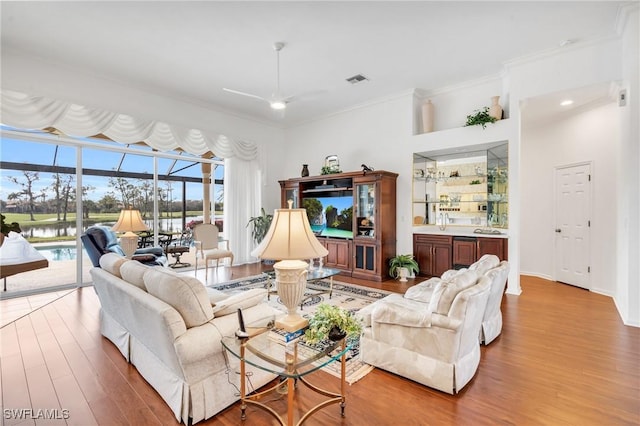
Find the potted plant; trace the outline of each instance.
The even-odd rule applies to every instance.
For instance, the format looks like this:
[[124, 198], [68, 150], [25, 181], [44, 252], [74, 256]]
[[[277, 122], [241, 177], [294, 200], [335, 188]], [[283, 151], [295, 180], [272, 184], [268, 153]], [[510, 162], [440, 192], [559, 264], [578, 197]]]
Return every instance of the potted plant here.
[[[259, 244], [263, 240], [267, 233], [271, 224], [274, 215], [266, 214], [265, 208], [261, 208], [261, 212], [260, 216], [251, 217], [248, 223], [247, 222], [247, 227], [251, 226], [251, 233], [252, 237], [256, 244]], [[263, 259], [263, 263], [268, 265], [275, 263], [273, 260]]]
[[481, 125], [485, 129], [487, 123], [494, 123], [498, 120], [489, 114], [489, 107], [484, 107], [483, 109], [475, 111], [475, 114], [467, 116], [467, 120], [465, 126]]
[[309, 320], [309, 326], [305, 333], [305, 339], [308, 343], [313, 344], [326, 339], [337, 341], [345, 337], [350, 337], [359, 335], [362, 330], [361, 322], [346, 309], [324, 303], [318, 306], [316, 311]]
[[261, 210], [261, 216], [251, 217], [247, 225], [247, 227], [251, 226], [251, 234], [254, 241], [258, 244], [263, 240], [270, 226], [271, 222], [273, 218], [273, 215], [267, 214], [263, 207]]
[[2, 245], [4, 241], [4, 237], [8, 235], [11, 231], [15, 232], [20, 233], [22, 232], [20, 227], [18, 223], [17, 222], [13, 222], [9, 224], [5, 223], [5, 216], [1, 214], [0, 215], [0, 223], [1, 227], [0, 232], [0, 246]]
[[393, 278], [400, 278], [400, 282], [406, 282], [410, 272], [412, 272], [415, 276], [415, 274], [419, 273], [419, 266], [413, 255], [407, 254], [402, 255], [397, 255], [389, 260], [389, 275]]

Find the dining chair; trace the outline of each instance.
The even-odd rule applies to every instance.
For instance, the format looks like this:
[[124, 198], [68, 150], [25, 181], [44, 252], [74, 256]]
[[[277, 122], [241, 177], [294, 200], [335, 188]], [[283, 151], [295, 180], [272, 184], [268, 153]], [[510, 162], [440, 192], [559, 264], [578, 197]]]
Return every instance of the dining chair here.
[[[208, 224], [198, 224], [194, 227], [193, 234], [196, 250], [196, 272], [198, 267], [198, 256], [205, 261], [206, 280], [208, 276], [208, 268], [210, 260], [216, 260], [216, 267], [218, 267], [220, 259], [230, 258], [230, 266], [232, 266], [234, 257], [233, 252], [229, 250], [229, 240], [220, 240], [218, 228], [215, 224]], [[226, 242], [226, 248], [220, 248], [219, 246], [222, 241]]]

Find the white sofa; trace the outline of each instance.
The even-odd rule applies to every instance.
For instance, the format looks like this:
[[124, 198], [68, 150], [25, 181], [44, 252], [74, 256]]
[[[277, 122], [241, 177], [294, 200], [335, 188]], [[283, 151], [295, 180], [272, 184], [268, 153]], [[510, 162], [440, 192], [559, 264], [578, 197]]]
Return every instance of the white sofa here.
[[[160, 395], [171, 409], [179, 422], [194, 423], [211, 417], [239, 399], [238, 393], [239, 381], [237, 358], [226, 354], [221, 342], [222, 336], [231, 335], [238, 329], [237, 308], [242, 308], [245, 321], [249, 323], [267, 323], [275, 318], [278, 311], [261, 302], [266, 298], [266, 289], [250, 290], [230, 297], [220, 292], [208, 291], [196, 278], [180, 275], [167, 268], [145, 266], [138, 262], [125, 259], [115, 254], [108, 254], [100, 257], [100, 267], [91, 269], [94, 286], [101, 303], [101, 333], [116, 345], [122, 354]], [[273, 379], [275, 375], [256, 369], [250, 369], [252, 387], [257, 389]]]
[[365, 323], [360, 343], [362, 361], [450, 394], [454, 394], [461, 390], [474, 376], [480, 361], [480, 346], [478, 337], [490, 290], [491, 279], [474, 271], [463, 271], [447, 281], [441, 279], [432, 291], [432, 295], [427, 303], [403, 297], [399, 294], [393, 294], [370, 305], [357, 313]]

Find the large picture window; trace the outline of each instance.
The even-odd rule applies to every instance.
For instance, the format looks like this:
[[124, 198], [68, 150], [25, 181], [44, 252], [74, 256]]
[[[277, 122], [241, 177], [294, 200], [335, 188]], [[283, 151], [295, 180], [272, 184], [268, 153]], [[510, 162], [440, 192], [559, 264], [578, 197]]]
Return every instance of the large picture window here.
[[[144, 144], [124, 145], [106, 139], [90, 138], [74, 139], [65, 137], [63, 142], [59, 137], [41, 132], [20, 132], [18, 137], [7, 136], [3, 131], [0, 147], [2, 154], [0, 166], [0, 209], [7, 223], [17, 222], [26, 240], [49, 260], [49, 268], [22, 273], [7, 278], [7, 290], [2, 296], [79, 285], [90, 282], [89, 270], [92, 266], [78, 238], [87, 227], [95, 225], [113, 226], [122, 208], [131, 207], [140, 210], [144, 221], [154, 235], [166, 234], [179, 236], [189, 222], [203, 220], [203, 191], [201, 165], [202, 158], [181, 152], [157, 153]], [[222, 229], [224, 181], [224, 163], [220, 158], [211, 159], [214, 181], [211, 186], [211, 220], [219, 223]]]

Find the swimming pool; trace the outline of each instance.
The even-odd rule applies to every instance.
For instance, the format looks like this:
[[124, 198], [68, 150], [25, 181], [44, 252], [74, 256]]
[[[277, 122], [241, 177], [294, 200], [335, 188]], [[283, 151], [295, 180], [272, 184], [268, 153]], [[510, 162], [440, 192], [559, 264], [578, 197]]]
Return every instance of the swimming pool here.
[[67, 246], [60, 245], [56, 246], [45, 246], [35, 247], [47, 260], [52, 261], [57, 261], [72, 260], [76, 259], [77, 255], [77, 251], [75, 246]]

